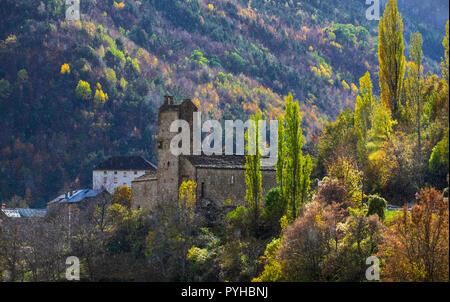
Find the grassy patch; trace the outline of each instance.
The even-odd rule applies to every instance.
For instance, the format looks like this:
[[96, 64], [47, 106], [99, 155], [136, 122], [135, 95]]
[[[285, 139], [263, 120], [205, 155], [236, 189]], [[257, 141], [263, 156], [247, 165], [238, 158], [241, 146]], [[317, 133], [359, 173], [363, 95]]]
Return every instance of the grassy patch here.
[[387, 210], [385, 214], [385, 224], [388, 226], [392, 225], [394, 223], [395, 219], [402, 216], [403, 212], [403, 210]]

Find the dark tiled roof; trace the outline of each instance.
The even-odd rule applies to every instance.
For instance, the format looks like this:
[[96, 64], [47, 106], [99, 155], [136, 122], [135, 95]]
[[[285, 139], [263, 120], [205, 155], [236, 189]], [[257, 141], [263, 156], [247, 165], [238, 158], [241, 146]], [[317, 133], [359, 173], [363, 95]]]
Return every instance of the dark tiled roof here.
[[177, 111], [188, 106], [189, 106], [193, 107], [194, 111], [196, 111], [198, 110], [194, 103], [189, 99], [186, 99], [181, 102], [182, 103], [177, 104], [173, 103], [169, 103], [165, 101], [161, 107], [160, 106], [159, 111], [167, 111], [165, 110], [172, 111]]
[[133, 180], [132, 179], [132, 183], [134, 182], [138, 182], [152, 180], [156, 180], [157, 178], [157, 172], [155, 171], [151, 171], [149, 172], [145, 172], [145, 174], [138, 177]]
[[241, 155], [213, 155], [209, 156], [205, 155], [188, 155], [190, 156], [185, 156], [192, 165], [198, 167], [207, 166], [224, 167], [228, 167], [245, 166], [245, 156]]
[[103, 162], [94, 167], [94, 170], [156, 170], [156, 166], [142, 157], [140, 156], [114, 156]]
[[172, 111], [175, 110], [179, 110], [180, 106], [180, 104], [164, 104], [158, 109], [161, 111], [168, 110]]
[[169, 110], [172, 111], [176, 111], [174, 110], [178, 111], [180, 108], [181, 104], [169, 104], [165, 103], [158, 109], [161, 111]]
[[[242, 169], [245, 168], [245, 161], [246, 163], [245, 155], [209, 155], [211, 156], [203, 155], [190, 155], [184, 157], [194, 166], [200, 168], [220, 168], [224, 169], [228, 168], [238, 168]], [[275, 167], [267, 166], [262, 166], [261, 169], [264, 170], [273, 170]]]

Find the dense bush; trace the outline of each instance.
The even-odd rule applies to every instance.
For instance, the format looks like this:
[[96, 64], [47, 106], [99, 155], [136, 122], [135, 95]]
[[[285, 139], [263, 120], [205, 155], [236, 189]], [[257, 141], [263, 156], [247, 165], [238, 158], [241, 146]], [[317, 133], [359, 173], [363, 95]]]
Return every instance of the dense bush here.
[[449, 278], [449, 204], [437, 190], [432, 188], [422, 190], [420, 196], [420, 201], [418, 205], [413, 206], [410, 214], [405, 210], [402, 216], [398, 218], [392, 228], [388, 230], [381, 249], [380, 254], [385, 262], [383, 273], [383, 278], [388, 281], [396, 280], [411, 281], [437, 281], [448, 282]]
[[385, 216], [385, 212], [387, 207], [387, 201], [383, 198], [377, 195], [370, 195], [368, 198], [368, 211], [367, 215], [369, 216], [370, 215], [377, 214], [381, 220], [384, 220]]

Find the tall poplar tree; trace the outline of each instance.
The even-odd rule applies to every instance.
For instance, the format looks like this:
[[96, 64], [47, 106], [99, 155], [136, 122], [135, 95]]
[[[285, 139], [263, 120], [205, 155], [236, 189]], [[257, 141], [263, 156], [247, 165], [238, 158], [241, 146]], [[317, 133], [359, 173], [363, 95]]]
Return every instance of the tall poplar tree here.
[[379, 81], [382, 101], [385, 107], [391, 110], [394, 118], [398, 119], [400, 115], [402, 106], [400, 101], [402, 92], [402, 88], [405, 71], [406, 60], [404, 55], [403, 32], [403, 25], [401, 15], [398, 11], [396, 0], [389, 0], [383, 15], [380, 19], [379, 24], [379, 36], [378, 53], [380, 66], [379, 77]]
[[284, 117], [284, 116], [280, 114], [278, 120], [278, 140], [277, 153], [276, 174], [276, 178], [280, 188], [280, 197], [283, 198], [284, 192], [284, 179], [285, 159], [286, 145], [285, 140]]
[[366, 146], [368, 142], [368, 134], [371, 127], [371, 116], [373, 108], [374, 103], [372, 89], [373, 89], [373, 85], [370, 77], [370, 73], [367, 71], [365, 75], [360, 79], [360, 86], [359, 93], [356, 98], [355, 106], [354, 121], [354, 126], [356, 131], [357, 139], [357, 153], [359, 162], [364, 166], [368, 156]]
[[[410, 89], [410, 93], [411, 101], [415, 103], [415, 109], [417, 132], [417, 159], [420, 166], [421, 160], [421, 121], [422, 111], [421, 107], [422, 87], [423, 82], [422, 75], [422, 56], [423, 58], [422, 45], [423, 43], [421, 33], [416, 32], [411, 35], [411, 40], [410, 45], [411, 49], [410, 54], [410, 58], [412, 65], [408, 73], [408, 79], [411, 84]], [[418, 182], [421, 184], [421, 181]]]
[[422, 68], [422, 37], [420, 33], [416, 32], [416, 33], [411, 34], [410, 48], [411, 46], [410, 57], [410, 61], [407, 65], [407, 76], [405, 80], [404, 86], [406, 105], [404, 112], [404, 121], [408, 126], [412, 126], [414, 122], [417, 127], [418, 135], [418, 146], [420, 146], [420, 127], [421, 105], [421, 91], [423, 83]]
[[[286, 125], [285, 129], [286, 143], [285, 169], [283, 173], [285, 180], [285, 193], [284, 195], [288, 203], [287, 212], [287, 216], [290, 221], [294, 221], [298, 214], [298, 209], [302, 201], [302, 179], [304, 160], [302, 153], [303, 137], [300, 125], [301, 122], [300, 111], [298, 103], [294, 101], [291, 93], [285, 97], [286, 114], [285, 112]], [[308, 175], [303, 177], [310, 177]]]
[[442, 70], [442, 74], [447, 83], [448, 86], [449, 82], [449, 21], [447, 21], [446, 26], [446, 34], [445, 36], [442, 44], [445, 50], [444, 56], [445, 56], [441, 63]]
[[310, 188], [310, 177], [312, 170], [312, 161], [310, 155], [306, 155], [303, 159], [302, 171], [301, 176], [301, 181], [300, 204], [302, 204], [306, 203], [308, 196]]
[[[258, 226], [258, 221], [262, 199], [262, 186], [261, 163], [260, 144], [262, 140], [261, 134], [260, 134], [258, 121], [262, 119], [260, 114], [256, 114], [251, 117], [251, 119], [255, 124], [251, 124], [245, 135], [247, 143], [246, 146], [247, 152], [246, 156], [245, 169], [246, 195], [246, 201], [249, 207], [252, 228], [255, 234], [256, 234]], [[255, 154], [251, 154], [250, 150], [254, 151]]]

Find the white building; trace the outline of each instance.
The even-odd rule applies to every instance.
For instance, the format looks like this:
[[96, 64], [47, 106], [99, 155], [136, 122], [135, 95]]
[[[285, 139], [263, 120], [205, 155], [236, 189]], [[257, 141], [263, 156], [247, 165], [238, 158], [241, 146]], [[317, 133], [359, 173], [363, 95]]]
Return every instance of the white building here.
[[131, 187], [131, 183], [134, 179], [143, 175], [147, 172], [156, 171], [156, 166], [143, 158], [139, 156], [115, 156], [117, 157], [112, 157], [96, 166], [93, 170], [93, 190], [99, 190], [106, 189], [111, 194], [113, 194], [116, 188], [125, 185]]

